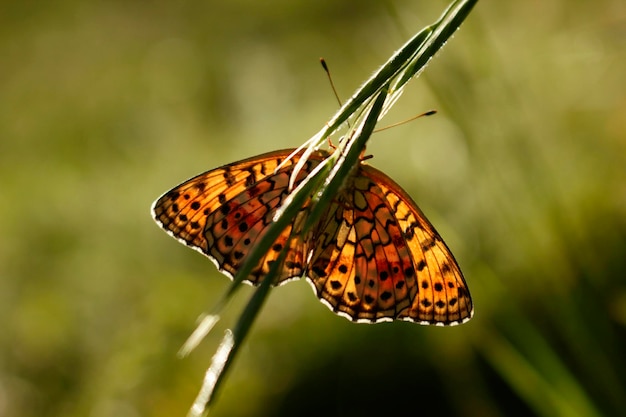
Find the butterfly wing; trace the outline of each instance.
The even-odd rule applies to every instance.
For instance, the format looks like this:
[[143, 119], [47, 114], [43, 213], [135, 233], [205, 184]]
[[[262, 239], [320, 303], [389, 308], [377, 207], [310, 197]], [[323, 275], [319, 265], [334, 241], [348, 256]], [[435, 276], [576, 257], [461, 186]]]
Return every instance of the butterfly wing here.
[[312, 258], [306, 273], [320, 298], [335, 312], [356, 321], [373, 322], [401, 319], [426, 324], [453, 325], [469, 320], [473, 312], [471, 298], [458, 264], [442, 239], [411, 198], [389, 177], [372, 167], [361, 164], [356, 174], [346, 185], [342, 193], [331, 206], [314, 237]]
[[[258, 285], [284, 248], [288, 254], [279, 269], [277, 284], [306, 274], [321, 300], [337, 313], [356, 321], [373, 322], [401, 319], [427, 324], [451, 325], [468, 321], [473, 312], [472, 302], [462, 274], [453, 256], [439, 235], [410, 197], [390, 178], [374, 168], [361, 164], [347, 181], [342, 191], [331, 204], [315, 230], [307, 236], [301, 236], [301, 226], [308, 213], [308, 203], [304, 205], [294, 220], [279, 236], [245, 281]], [[246, 259], [250, 250], [267, 231], [276, 211], [290, 193], [289, 182], [300, 154], [286, 160], [293, 150], [289, 149], [269, 153], [230, 164], [196, 176], [164, 194], [153, 204], [153, 216], [159, 225], [174, 237], [209, 257], [221, 271], [232, 277]], [[316, 151], [307, 161], [295, 181], [296, 186], [329, 153]]]
[[[221, 271], [232, 277], [245, 260], [251, 248], [260, 241], [278, 208], [289, 194], [289, 180], [295, 164], [299, 159], [300, 155], [287, 159], [294, 149], [288, 149], [268, 153], [223, 166], [196, 176], [167, 192], [154, 203], [152, 211], [154, 218], [159, 225], [175, 238], [210, 258]], [[292, 230], [297, 234], [307, 211], [306, 205], [287, 228], [280, 235], [246, 280], [257, 285], [269, 271], [269, 265], [278, 258], [280, 252], [286, 245], [288, 252], [277, 278], [277, 284], [290, 278], [301, 277], [304, 268], [306, 249], [306, 242], [300, 237], [290, 238]], [[315, 154], [306, 163], [296, 179], [296, 186], [321, 159], [321, 154]], [[277, 167], [284, 162], [283, 167]]]

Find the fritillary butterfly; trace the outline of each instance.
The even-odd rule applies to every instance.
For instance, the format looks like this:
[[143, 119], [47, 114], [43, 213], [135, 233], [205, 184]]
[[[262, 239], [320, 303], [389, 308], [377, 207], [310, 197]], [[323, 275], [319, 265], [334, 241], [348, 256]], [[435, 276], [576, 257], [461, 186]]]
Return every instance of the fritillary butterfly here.
[[[462, 323], [470, 319], [473, 313], [472, 301], [460, 268], [445, 243], [412, 199], [390, 177], [361, 161], [316, 226], [304, 236], [300, 231], [308, 212], [309, 203], [305, 204], [246, 279], [249, 284], [259, 284], [267, 274], [271, 263], [277, 260], [282, 249], [287, 251], [274, 284], [278, 285], [303, 276], [311, 283], [319, 299], [337, 314], [358, 322], [378, 322], [399, 319], [417, 322], [421, 324], [452, 325]], [[232, 278], [252, 248], [266, 232], [276, 211], [291, 192], [290, 179], [301, 154], [287, 158], [295, 150], [287, 149], [268, 153], [223, 166], [198, 175], [167, 192], [154, 203], [152, 213], [155, 220], [167, 233], [210, 258], [221, 271]], [[295, 179], [295, 187], [325, 158], [329, 156], [329, 151], [318, 150], [309, 157]]]

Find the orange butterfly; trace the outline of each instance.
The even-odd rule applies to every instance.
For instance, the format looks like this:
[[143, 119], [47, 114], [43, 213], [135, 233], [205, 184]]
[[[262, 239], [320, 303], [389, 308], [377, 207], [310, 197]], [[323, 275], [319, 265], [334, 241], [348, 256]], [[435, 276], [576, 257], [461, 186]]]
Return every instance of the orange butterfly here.
[[[452, 325], [466, 322], [472, 317], [473, 307], [468, 288], [458, 265], [445, 243], [412, 199], [390, 178], [380, 171], [360, 161], [316, 226], [306, 234], [300, 233], [310, 205], [306, 203], [245, 280], [254, 285], [259, 284], [269, 272], [270, 265], [278, 259], [280, 251], [287, 250], [274, 283], [278, 285], [305, 275], [321, 301], [337, 314], [358, 322], [378, 322], [399, 319], [417, 322], [421, 324]], [[232, 278], [246, 258], [249, 251], [267, 231], [276, 211], [291, 192], [290, 179], [302, 152], [287, 158], [295, 150], [287, 149], [264, 154], [223, 166], [198, 175], [167, 192], [154, 203], [152, 213], [155, 220], [167, 233], [211, 259], [222, 272]], [[291, 185], [296, 186], [331, 153], [320, 150], [311, 154]]]

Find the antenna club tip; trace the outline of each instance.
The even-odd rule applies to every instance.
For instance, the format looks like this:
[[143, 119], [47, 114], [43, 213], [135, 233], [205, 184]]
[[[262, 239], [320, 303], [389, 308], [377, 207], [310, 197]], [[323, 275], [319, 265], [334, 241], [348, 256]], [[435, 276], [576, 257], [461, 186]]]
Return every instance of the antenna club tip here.
[[429, 116], [433, 115], [437, 113], [437, 110], [432, 110], [428, 111], [422, 114], [425, 116]]

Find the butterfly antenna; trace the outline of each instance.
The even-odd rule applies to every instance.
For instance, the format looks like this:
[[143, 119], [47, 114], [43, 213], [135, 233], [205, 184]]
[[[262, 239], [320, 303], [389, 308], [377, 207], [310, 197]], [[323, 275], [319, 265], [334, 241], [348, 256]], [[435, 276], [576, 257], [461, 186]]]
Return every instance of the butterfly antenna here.
[[340, 99], [333, 81], [330, 71], [326, 62], [324, 58], [320, 58], [320, 62], [323, 68], [326, 73], [335, 97], [340, 107], [342, 104], [341, 99]]
[[[320, 57], [320, 62], [323, 68], [326, 73], [333, 92], [336, 99], [340, 107], [342, 106], [342, 102], [338, 94], [334, 83], [329, 69], [327, 64], [324, 58]], [[329, 147], [333, 149], [336, 149], [336, 147], [332, 142], [330, 137], [327, 138], [329, 146]], [[349, 127], [350, 127], [350, 123], [346, 120], [345, 124]]]
[[395, 127], [405, 124], [422, 117], [429, 116], [436, 114], [438, 112], [435, 110], [429, 110], [429, 111], [416, 115], [407, 119], [375, 130], [374, 132], [376, 133]]

